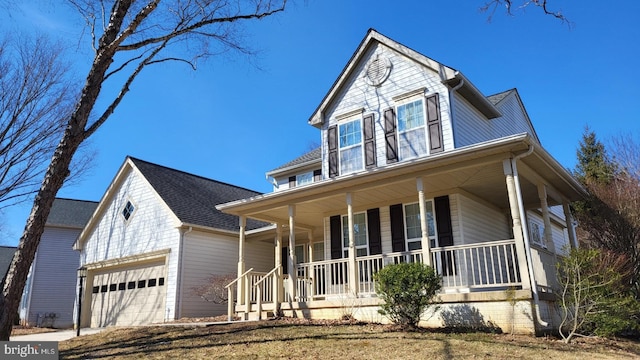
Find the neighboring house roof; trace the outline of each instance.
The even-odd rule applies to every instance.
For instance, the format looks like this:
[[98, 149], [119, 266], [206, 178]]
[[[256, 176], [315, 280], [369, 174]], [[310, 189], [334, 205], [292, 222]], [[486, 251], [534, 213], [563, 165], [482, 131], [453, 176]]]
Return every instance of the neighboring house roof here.
[[314, 149], [287, 163], [267, 172], [267, 176], [292, 168], [296, 168], [307, 165], [320, 162], [321, 160], [321, 146]]
[[0, 246], [0, 279], [3, 279], [7, 272], [9, 268], [15, 252], [16, 247], [4, 246]]
[[60, 198], [56, 198], [53, 203], [51, 210], [46, 223], [47, 226], [55, 226], [77, 228], [82, 229], [91, 217], [99, 202]]
[[516, 92], [516, 88], [514, 88], [499, 93], [487, 96], [487, 98], [492, 104], [496, 105], [505, 98], [509, 95], [514, 92]]
[[359, 62], [364, 58], [366, 50], [375, 43], [380, 43], [439, 73], [442, 82], [453, 88], [457, 87], [457, 92], [471, 103], [483, 114], [488, 118], [495, 118], [501, 115], [498, 109], [459, 71], [438, 62], [410, 48], [379, 33], [374, 29], [370, 29], [330, 89], [309, 119], [308, 123], [317, 127], [321, 126], [324, 122], [324, 111], [337, 95], [339, 97], [340, 90], [346, 83], [356, 69]]
[[[239, 231], [239, 222], [237, 216], [223, 213], [216, 209], [216, 205], [262, 194], [255, 191], [206, 178], [134, 158], [128, 157], [179, 220], [186, 224], [197, 225], [224, 230]], [[269, 225], [262, 222], [248, 219], [245, 229], [249, 230]]]

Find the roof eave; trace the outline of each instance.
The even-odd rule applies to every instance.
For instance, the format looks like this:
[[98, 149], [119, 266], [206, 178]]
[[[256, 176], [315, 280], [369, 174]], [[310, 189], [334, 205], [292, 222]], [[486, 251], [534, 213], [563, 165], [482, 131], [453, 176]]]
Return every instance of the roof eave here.
[[490, 119], [496, 118], [502, 116], [502, 115], [495, 105], [490, 102], [487, 97], [482, 94], [462, 73], [456, 72], [453, 77], [446, 78], [442, 81], [444, 83], [452, 88], [458, 85], [462, 82], [463, 86], [456, 91], [468, 101], [486, 117]]

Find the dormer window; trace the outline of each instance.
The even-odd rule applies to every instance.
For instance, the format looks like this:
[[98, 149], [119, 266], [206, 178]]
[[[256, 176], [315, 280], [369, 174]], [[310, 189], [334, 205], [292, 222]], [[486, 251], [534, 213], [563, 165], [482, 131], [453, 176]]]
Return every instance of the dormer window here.
[[134, 205], [129, 201], [128, 200], [122, 211], [122, 216], [124, 217], [125, 221], [128, 221], [131, 216], [132, 216], [135, 209]]
[[314, 179], [314, 175], [313, 171], [309, 171], [302, 174], [296, 175], [296, 186], [299, 186], [307, 184], [312, 183]]

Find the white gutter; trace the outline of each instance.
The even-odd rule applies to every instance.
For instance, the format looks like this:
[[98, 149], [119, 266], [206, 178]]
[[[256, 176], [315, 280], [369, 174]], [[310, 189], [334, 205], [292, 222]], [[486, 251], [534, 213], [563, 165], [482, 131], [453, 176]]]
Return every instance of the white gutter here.
[[533, 272], [531, 248], [530, 243], [527, 220], [523, 202], [516, 162], [520, 159], [532, 154], [535, 148], [533, 144], [530, 144], [527, 152], [517, 155], [511, 159], [511, 164], [514, 180], [516, 187], [516, 195], [519, 207], [523, 237], [525, 248], [526, 259], [528, 263], [529, 271], [528, 270], [534, 302], [534, 306], [536, 314], [536, 320], [541, 326], [546, 327], [549, 325], [547, 322], [543, 321], [540, 313], [539, 296], [534, 272]]
[[179, 280], [179, 284], [176, 284], [177, 297], [176, 298], [176, 307], [174, 313], [174, 319], [180, 319], [182, 314], [182, 308], [181, 308], [183, 293], [182, 289], [184, 274], [184, 264], [183, 260], [184, 246], [184, 237], [194, 229], [190, 225], [187, 231], [181, 231], [179, 248], [178, 263], [177, 267], [180, 273], [177, 277]]

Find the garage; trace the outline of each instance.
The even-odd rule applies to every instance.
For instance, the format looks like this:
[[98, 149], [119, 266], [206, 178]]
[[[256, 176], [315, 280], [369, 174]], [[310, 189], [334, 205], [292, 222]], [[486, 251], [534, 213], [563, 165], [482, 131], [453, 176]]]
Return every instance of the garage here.
[[165, 283], [166, 267], [164, 259], [151, 262], [139, 263], [131, 266], [96, 270], [93, 275], [93, 280], [91, 290], [91, 327], [122, 326], [147, 324], [163, 321], [166, 295], [166, 287]]

